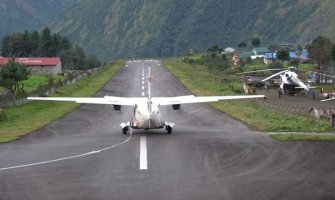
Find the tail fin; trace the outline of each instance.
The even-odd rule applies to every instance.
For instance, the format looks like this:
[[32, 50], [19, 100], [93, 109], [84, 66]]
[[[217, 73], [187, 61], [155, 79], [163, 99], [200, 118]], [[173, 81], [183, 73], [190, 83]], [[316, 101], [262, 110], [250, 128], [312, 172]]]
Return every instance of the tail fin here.
[[150, 113], [151, 111], [151, 102], [152, 104], [151, 99], [151, 84], [152, 78], [151, 73], [151, 69], [152, 68], [148, 67], [148, 77], [147, 75], [148, 83], [148, 109]]
[[151, 99], [151, 84], [152, 78], [151, 73], [151, 69], [152, 68], [148, 67], [148, 77], [147, 75], [148, 83], [148, 95], [150, 101]]

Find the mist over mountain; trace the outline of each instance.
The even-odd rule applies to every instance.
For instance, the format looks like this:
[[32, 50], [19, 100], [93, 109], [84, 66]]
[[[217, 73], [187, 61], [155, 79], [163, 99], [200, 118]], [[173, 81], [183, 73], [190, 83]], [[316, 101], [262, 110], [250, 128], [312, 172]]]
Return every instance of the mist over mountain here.
[[[221, 0], [132, 0], [128, 1], [118, 0], [69, 0], [65, 1], [47, 0], [1, 0], [1, 12], [5, 9], [8, 13], [6, 26], [0, 26], [2, 32], [16, 27], [30, 29], [43, 26], [47, 23], [52, 30], [68, 37], [73, 43], [78, 43], [88, 51], [105, 60], [118, 57], [162, 57], [173, 56], [185, 53], [192, 49], [201, 51], [215, 44], [224, 47], [230, 46], [236, 47], [238, 43], [243, 41], [247, 42], [253, 36], [259, 37], [263, 45], [286, 43], [299, 43], [303, 45], [314, 39], [317, 35], [323, 35], [335, 39], [334, 13], [335, 1], [331, 0], [316, 1], [312, 0]], [[10, 2], [15, 2], [15, 5], [6, 5]], [[26, 19], [29, 17], [33, 20]]]

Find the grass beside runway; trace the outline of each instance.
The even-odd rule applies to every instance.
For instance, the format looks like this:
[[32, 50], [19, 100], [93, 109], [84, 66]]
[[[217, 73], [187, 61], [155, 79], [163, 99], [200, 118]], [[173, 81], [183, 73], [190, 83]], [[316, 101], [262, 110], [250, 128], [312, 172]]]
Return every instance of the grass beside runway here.
[[282, 141], [290, 140], [293, 141], [335, 141], [335, 137], [334, 134], [320, 133], [302, 134], [289, 134], [283, 133], [285, 134], [276, 134], [272, 136], [274, 139]]
[[[70, 102], [35, 101], [21, 106], [7, 108], [3, 109], [4, 117], [0, 119], [0, 143], [7, 142], [17, 139], [31, 132], [44, 126], [52, 121], [61, 117], [74, 110], [78, 105], [78, 104]], [[97, 92], [117, 73], [124, 63], [122, 60], [106, 65], [103, 69], [93, 73], [83, 78], [83, 79], [72, 85], [61, 88], [54, 94], [51, 96], [60, 97], [82, 97], [93, 96]]]
[[[292, 131], [297, 132], [334, 132], [334, 129], [330, 127], [330, 122], [327, 120], [317, 120], [313, 118], [283, 113], [262, 106], [250, 100], [230, 100], [228, 101], [224, 101], [212, 103], [211, 106], [221, 111], [226, 113], [235, 118], [259, 130], [269, 132], [275, 132], [279, 131], [284, 132], [288, 132]], [[242, 84], [234, 84], [228, 83], [229, 79], [225, 84], [225, 75], [214, 70], [210, 70], [206, 67], [194, 64], [192, 65], [175, 60], [169, 59], [162, 62], [170, 71], [176, 77], [193, 93], [197, 95], [240, 95]], [[272, 135], [273, 138], [283, 140], [320, 140], [324, 141], [335, 140], [335, 135], [315, 134], [280, 134], [280, 136]]]

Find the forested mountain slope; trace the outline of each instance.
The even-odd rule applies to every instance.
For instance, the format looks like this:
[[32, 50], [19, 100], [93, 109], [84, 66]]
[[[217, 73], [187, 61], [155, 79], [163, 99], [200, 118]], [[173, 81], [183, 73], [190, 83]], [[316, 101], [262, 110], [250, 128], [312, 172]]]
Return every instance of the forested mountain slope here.
[[59, 18], [68, 8], [72, 6], [75, 0], [0, 0], [0, 36], [1, 38], [4, 34], [8, 34], [14, 32], [22, 32], [25, 30], [38, 30], [47, 26], [51, 25], [52, 21]]
[[[22, 10], [21, 14], [27, 12], [42, 24], [47, 11], [43, 7], [49, 2], [55, 3], [53, 7], [64, 8], [65, 15], [49, 16], [49, 19], [57, 16], [57, 22], [48, 26], [53, 30], [69, 37], [72, 42], [78, 43], [94, 54], [104, 59], [109, 59], [115, 57], [161, 57], [172, 56], [187, 52], [190, 48], [199, 50], [203, 50], [215, 44], [223, 47], [230, 46], [235, 47], [241, 41], [247, 41], [254, 36], [259, 37], [262, 43], [266, 45], [291, 42], [303, 45], [314, 39], [318, 35], [324, 35], [334, 39], [335, 33], [335, 11], [335, 1], [331, 0], [318, 1], [314, 0], [212, 0], [126, 0], [68, 0], [64, 1], [50, 0], [13, 0]], [[31, 14], [31, 9], [25, 8], [24, 4], [19, 2], [39, 2], [39, 10], [38, 15]], [[20, 21], [20, 25], [32, 23], [28, 21]], [[56, 2], [62, 2], [59, 6]], [[6, 2], [11, 0], [0, 0]]]
[[171, 56], [186, 52], [191, 48], [201, 50], [215, 44], [222, 46], [235, 46], [242, 41], [246, 41], [253, 36], [258, 36], [264, 44], [292, 42], [298, 42], [304, 44], [315, 38], [319, 34], [325, 34], [333, 38], [335, 27], [332, 22], [334, 18], [335, 1], [329, 0], [318, 1], [312, 0], [279, 0], [275, 1], [261, 0], [254, 1], [246, 0], [194, 0], [190, 1], [170, 0], [159, 0], [155, 1], [149, 0], [136, 1], [104, 0], [97, 1], [91, 0], [83, 0], [72, 9], [64, 19], [57, 24], [57, 31], [63, 32], [72, 39], [104, 58], [115, 57], [127, 57], [136, 56], [140, 57], [155, 56]]

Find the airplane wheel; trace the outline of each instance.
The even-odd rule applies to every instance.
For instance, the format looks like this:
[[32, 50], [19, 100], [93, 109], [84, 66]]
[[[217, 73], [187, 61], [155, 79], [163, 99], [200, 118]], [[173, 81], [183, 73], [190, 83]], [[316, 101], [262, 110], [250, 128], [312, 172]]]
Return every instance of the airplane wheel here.
[[167, 133], [170, 134], [172, 133], [172, 127], [168, 126], [167, 127]]
[[126, 127], [122, 129], [122, 132], [125, 136], [127, 134], [128, 128]]

